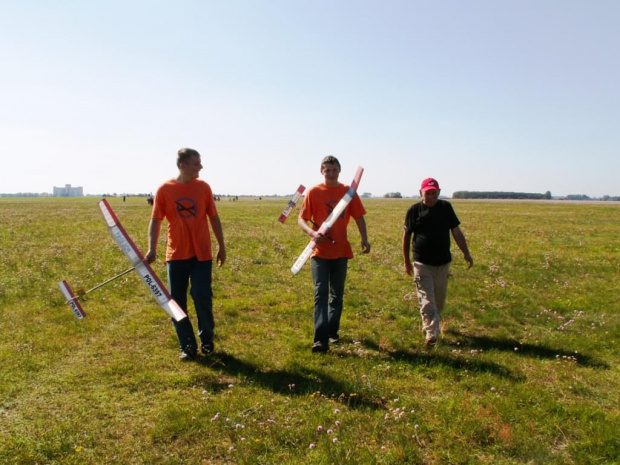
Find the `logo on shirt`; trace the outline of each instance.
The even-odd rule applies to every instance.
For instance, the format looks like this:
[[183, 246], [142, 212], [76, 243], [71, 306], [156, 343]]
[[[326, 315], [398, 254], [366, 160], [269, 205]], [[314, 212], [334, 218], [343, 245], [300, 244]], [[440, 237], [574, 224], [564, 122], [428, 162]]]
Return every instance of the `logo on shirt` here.
[[177, 207], [177, 211], [180, 216], [185, 219], [192, 218], [196, 216], [198, 211], [198, 207], [196, 201], [190, 198], [185, 197], [175, 200]]

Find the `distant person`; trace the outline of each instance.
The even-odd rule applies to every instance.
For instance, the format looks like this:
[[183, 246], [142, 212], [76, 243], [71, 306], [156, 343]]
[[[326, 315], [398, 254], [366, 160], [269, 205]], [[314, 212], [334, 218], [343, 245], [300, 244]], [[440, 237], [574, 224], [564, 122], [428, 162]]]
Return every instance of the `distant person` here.
[[147, 202], [149, 205], [153, 205], [153, 196], [150, 192], [147, 196]]
[[[421, 184], [420, 194], [422, 201], [412, 205], [406, 213], [402, 246], [406, 274], [414, 276], [424, 331], [426, 336], [425, 341], [426, 346], [435, 345], [440, 335], [440, 314], [445, 306], [449, 271], [451, 261], [450, 242], [450, 232], [471, 269], [473, 260], [470, 254], [465, 237], [459, 227], [460, 223], [451, 204], [444, 200], [439, 200], [440, 189], [437, 180], [428, 177]], [[410, 252], [412, 241], [414, 261], [412, 265]]]
[[[177, 164], [179, 172], [177, 176], [161, 185], [157, 190], [148, 231], [149, 249], [145, 258], [151, 264], [156, 258], [156, 252], [162, 219], [168, 220], [168, 234], [166, 258], [170, 291], [171, 296], [187, 314], [187, 287], [191, 283], [190, 293], [194, 303], [198, 322], [198, 335], [201, 341], [201, 350], [205, 355], [214, 351], [214, 323], [212, 299], [212, 264], [213, 260], [209, 222], [218, 243], [217, 262], [220, 267], [226, 261], [226, 252], [222, 227], [216, 208], [212, 191], [208, 183], [198, 179], [202, 167], [200, 154], [195, 150], [184, 147], [178, 151]], [[182, 360], [191, 360], [197, 357], [197, 342], [190, 319], [186, 318], [179, 322], [173, 320], [180, 346]]]
[[[361, 238], [362, 253], [369, 253], [371, 247], [368, 241], [364, 216], [366, 212], [357, 193], [344, 212], [325, 236], [316, 231], [350, 188], [338, 182], [341, 167], [337, 157], [327, 156], [322, 160], [320, 171], [324, 178], [324, 182], [311, 188], [306, 195], [299, 215], [298, 224], [307, 235], [316, 240], [317, 246], [311, 259], [311, 267], [314, 286], [314, 339], [311, 352], [326, 353], [330, 343], [335, 344], [339, 342], [339, 332], [348, 262], [353, 256], [352, 248], [347, 237], [347, 227], [351, 217], [355, 219]], [[308, 226], [308, 222], [312, 223], [313, 227]]]

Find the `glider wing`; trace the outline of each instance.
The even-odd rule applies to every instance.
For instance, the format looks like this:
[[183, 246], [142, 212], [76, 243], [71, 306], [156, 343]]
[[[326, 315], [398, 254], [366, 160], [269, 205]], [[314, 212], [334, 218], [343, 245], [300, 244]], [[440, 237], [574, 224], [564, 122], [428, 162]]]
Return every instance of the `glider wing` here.
[[305, 186], [300, 185], [289, 201], [287, 206], [280, 216], [278, 220], [282, 223], [284, 223], [288, 217], [290, 213], [305, 190]]
[[174, 320], [179, 321], [187, 317], [185, 313], [171, 297], [169, 293], [149, 264], [145, 261], [143, 256], [140, 251], [122, 226], [106, 199], [99, 200], [99, 206], [110, 233], [129, 260], [135, 268], [135, 270], [149, 289], [159, 304]]

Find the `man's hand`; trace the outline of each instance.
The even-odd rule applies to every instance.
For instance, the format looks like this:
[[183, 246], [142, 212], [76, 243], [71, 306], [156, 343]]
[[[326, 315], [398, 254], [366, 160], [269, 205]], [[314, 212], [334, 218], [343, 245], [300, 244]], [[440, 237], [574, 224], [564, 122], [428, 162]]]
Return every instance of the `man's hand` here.
[[317, 245], [320, 244], [326, 240], [330, 240], [330, 238], [329, 236], [322, 233], [320, 233], [317, 231], [313, 231], [312, 238], [313, 236], [313, 239]]
[[216, 259], [218, 266], [219, 267], [220, 267], [225, 263], [226, 259], [226, 249], [222, 247], [220, 247], [217, 254], [217, 259]]
[[371, 249], [371, 247], [370, 243], [366, 240], [362, 240], [361, 245], [362, 249], [362, 253], [369, 253]]
[[405, 271], [408, 275], [413, 276], [414, 273], [413, 268], [411, 261], [405, 261], [404, 267], [405, 265]]
[[148, 264], [150, 264], [154, 262], [156, 260], [157, 256], [155, 251], [149, 249], [149, 250], [145, 256], [145, 260], [146, 260]]

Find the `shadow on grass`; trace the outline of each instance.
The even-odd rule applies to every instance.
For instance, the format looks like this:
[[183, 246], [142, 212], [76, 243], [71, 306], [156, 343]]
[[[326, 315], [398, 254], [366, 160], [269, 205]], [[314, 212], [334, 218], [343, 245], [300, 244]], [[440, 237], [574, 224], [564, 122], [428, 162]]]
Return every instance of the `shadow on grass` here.
[[[521, 374], [516, 374], [502, 365], [473, 358], [474, 357], [466, 358], [448, 353], [442, 353], [440, 349], [433, 348], [426, 351], [415, 352], [404, 350], [381, 351], [396, 361], [403, 361], [413, 366], [419, 366], [430, 367], [441, 366], [451, 369], [456, 372], [465, 370], [473, 372], [486, 372], [516, 382], [523, 382], [527, 378]], [[373, 341], [364, 341], [365, 347], [375, 350], [380, 350], [379, 346]]]
[[352, 408], [363, 407], [374, 409], [383, 408], [383, 400], [366, 397], [359, 393], [352, 395], [344, 395], [343, 393], [354, 392], [353, 387], [347, 383], [320, 372], [306, 368], [301, 368], [297, 370], [274, 370], [245, 361], [226, 353], [217, 352], [209, 357], [199, 359], [199, 363], [213, 370], [242, 379], [247, 378], [249, 382], [254, 383], [275, 393], [293, 396], [306, 396], [319, 392], [327, 397], [331, 397]]
[[486, 336], [474, 336], [465, 334], [455, 330], [448, 330], [445, 335], [450, 335], [456, 338], [456, 343], [445, 339], [442, 343], [446, 345], [455, 346], [462, 348], [472, 348], [480, 350], [496, 350], [505, 351], [535, 358], [544, 359], [555, 359], [559, 358], [563, 359], [567, 358], [574, 361], [580, 365], [597, 368], [609, 369], [609, 365], [604, 362], [587, 355], [549, 347], [548, 346], [531, 344], [527, 343], [523, 344], [514, 339], [502, 338], [494, 338]]

